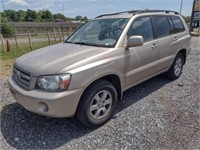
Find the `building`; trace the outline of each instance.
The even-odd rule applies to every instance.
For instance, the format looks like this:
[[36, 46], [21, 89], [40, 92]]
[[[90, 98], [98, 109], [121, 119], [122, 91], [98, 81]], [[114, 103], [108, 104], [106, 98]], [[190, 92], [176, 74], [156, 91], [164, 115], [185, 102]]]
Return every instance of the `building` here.
[[190, 30], [193, 31], [194, 28], [199, 28], [200, 27], [199, 23], [200, 25], [200, 0], [194, 0], [193, 3], [193, 7], [192, 11], [191, 20]]

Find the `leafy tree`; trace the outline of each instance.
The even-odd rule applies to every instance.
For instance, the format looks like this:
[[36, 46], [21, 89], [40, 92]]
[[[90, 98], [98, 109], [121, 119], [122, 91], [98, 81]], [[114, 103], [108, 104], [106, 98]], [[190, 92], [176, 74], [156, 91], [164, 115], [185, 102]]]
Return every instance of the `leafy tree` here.
[[79, 15], [74, 18], [65, 17], [64, 15], [60, 13], [52, 14], [53, 13], [49, 10], [40, 10], [36, 12], [36, 11], [28, 9], [27, 11], [19, 10], [20, 11], [10, 10], [5, 10], [5, 12], [0, 12], [1, 16], [1, 18], [7, 18], [8, 21], [12, 20], [13, 21], [18, 21], [22, 22], [25, 21], [29, 21], [31, 22], [36, 21], [40, 22], [41, 21], [52, 21], [56, 19], [61, 19], [65, 21], [79, 21], [84, 22], [88, 21], [88, 19], [85, 15], [85, 17], [83, 17], [80, 15]]
[[87, 22], [88, 20], [88, 18], [86, 16], [83, 18], [82, 19], [83, 22]]
[[19, 20], [20, 22], [25, 21], [25, 19], [26, 11], [20, 10], [18, 12]]
[[53, 15], [53, 19], [61, 19], [66, 20], [66, 18], [63, 14], [59, 13], [57, 13]]
[[191, 17], [189, 16], [185, 16], [184, 18], [187, 24], [189, 24], [191, 20]]
[[70, 19], [73, 20], [78, 21], [87, 22], [88, 20], [89, 19], [85, 16], [86, 17], [83, 17], [79, 15], [80, 16], [76, 16], [74, 19]]
[[5, 14], [7, 17], [13, 21], [19, 21], [20, 20], [19, 17], [18, 13], [14, 10], [5, 10]]
[[47, 10], [41, 10], [40, 13], [41, 17], [41, 21], [52, 21], [52, 15], [51, 11]]
[[79, 21], [83, 19], [82, 16], [77, 16], [76, 15], [75, 20], [77, 20]]
[[14, 35], [14, 30], [12, 26], [8, 21], [4, 21], [3, 23], [2, 21], [1, 28], [1, 32], [4, 38], [5, 37], [12, 37], [13, 33]]
[[36, 20], [37, 16], [37, 12], [32, 10], [28, 9], [25, 14], [25, 18], [24, 16], [25, 21], [29, 21], [32, 22]]

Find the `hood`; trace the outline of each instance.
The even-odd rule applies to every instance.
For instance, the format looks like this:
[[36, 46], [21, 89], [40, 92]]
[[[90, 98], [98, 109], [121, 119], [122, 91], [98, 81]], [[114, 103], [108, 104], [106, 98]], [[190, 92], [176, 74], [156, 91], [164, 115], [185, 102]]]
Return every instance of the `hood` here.
[[[18, 58], [15, 62], [15, 66], [16, 66], [28, 72], [33, 76], [45, 75], [52, 74], [56, 74], [57, 72], [65, 67], [69, 67], [71, 70], [74, 67], [78, 67], [87, 63], [91, 62], [93, 57], [97, 57], [108, 50], [108, 48], [97, 47], [91, 46], [80, 45], [67, 43], [61, 43], [59, 44], [58, 44], [39, 49], [24, 55]], [[77, 63], [79, 62], [83, 62], [85, 59], [84, 63]], [[76, 64], [78, 65], [73, 65]]]

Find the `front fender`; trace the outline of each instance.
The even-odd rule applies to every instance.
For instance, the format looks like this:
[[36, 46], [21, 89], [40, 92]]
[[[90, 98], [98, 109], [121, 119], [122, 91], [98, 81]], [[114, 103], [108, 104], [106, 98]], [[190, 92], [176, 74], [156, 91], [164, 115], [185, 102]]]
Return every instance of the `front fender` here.
[[122, 58], [118, 57], [119, 58], [115, 58], [102, 60], [92, 63], [85, 65], [69, 71], [68, 72], [72, 74], [71, 82], [69, 88], [69, 90], [75, 89], [82, 88], [86, 89], [90, 84], [99, 79], [108, 75], [115, 75], [119, 77], [121, 85], [121, 89], [123, 89], [124, 84], [125, 80], [124, 73], [124, 61]]

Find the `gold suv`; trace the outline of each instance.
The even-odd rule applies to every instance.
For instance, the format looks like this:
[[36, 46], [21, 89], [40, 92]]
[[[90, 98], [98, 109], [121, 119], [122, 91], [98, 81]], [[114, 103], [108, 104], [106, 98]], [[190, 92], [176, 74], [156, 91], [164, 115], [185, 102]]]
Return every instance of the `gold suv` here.
[[13, 67], [13, 74], [8, 80], [10, 86], [10, 90], [13, 96], [23, 107], [32, 112], [42, 115], [54, 117], [71, 117], [75, 116], [84, 124], [88, 126], [100, 126], [110, 119], [116, 107], [118, 100], [122, 98], [124, 91], [140, 83], [157, 75], [165, 72], [172, 79], [176, 79], [180, 76], [187, 57], [190, 51], [191, 37], [186, 24], [182, 16], [177, 12], [162, 10], [147, 10], [143, 11], [132, 11], [101, 15], [83, 25], [76, 31], [63, 43], [39, 49], [24, 55], [16, 60]]

